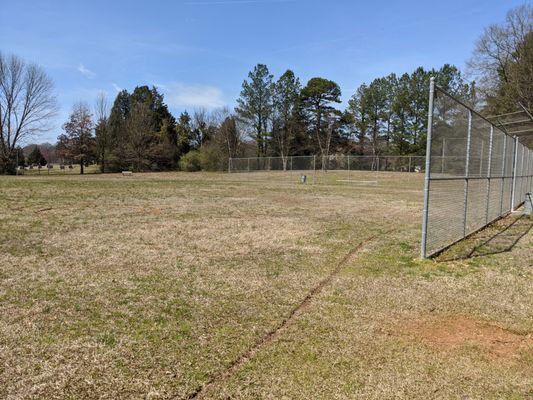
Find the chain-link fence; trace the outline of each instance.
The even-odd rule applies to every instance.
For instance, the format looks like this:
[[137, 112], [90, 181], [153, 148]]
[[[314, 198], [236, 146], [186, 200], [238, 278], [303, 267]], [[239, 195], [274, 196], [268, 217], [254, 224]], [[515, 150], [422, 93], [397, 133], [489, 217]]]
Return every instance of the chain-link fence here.
[[431, 256], [473, 233], [516, 208], [523, 202], [526, 193], [531, 190], [533, 182], [533, 152], [520, 143], [517, 139], [506, 134], [465, 104], [435, 85], [432, 79], [430, 91], [430, 111], [428, 127], [424, 213], [421, 253], [422, 257]]
[[311, 172], [313, 176], [315, 172], [338, 171], [342, 171], [347, 173], [359, 171], [370, 172], [423, 172], [425, 167], [425, 156], [396, 156], [390, 155], [384, 156], [335, 154], [327, 156], [302, 156], [268, 157], [234, 158], [229, 159], [228, 168], [228, 172], [233, 173], [243, 172], [276, 171], [289, 173], [293, 172], [298, 173]]

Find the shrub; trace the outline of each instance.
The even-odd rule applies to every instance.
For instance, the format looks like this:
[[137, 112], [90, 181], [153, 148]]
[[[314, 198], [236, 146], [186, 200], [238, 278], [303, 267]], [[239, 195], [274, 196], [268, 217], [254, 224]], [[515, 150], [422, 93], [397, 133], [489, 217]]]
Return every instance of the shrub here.
[[218, 147], [210, 143], [208, 143], [202, 147], [200, 151], [200, 157], [202, 170], [207, 171], [220, 171], [222, 167], [221, 165], [226, 158], [223, 154]]
[[190, 172], [200, 171], [202, 167], [201, 162], [201, 155], [199, 151], [195, 150], [192, 150], [183, 156], [182, 156], [179, 162], [180, 170]]

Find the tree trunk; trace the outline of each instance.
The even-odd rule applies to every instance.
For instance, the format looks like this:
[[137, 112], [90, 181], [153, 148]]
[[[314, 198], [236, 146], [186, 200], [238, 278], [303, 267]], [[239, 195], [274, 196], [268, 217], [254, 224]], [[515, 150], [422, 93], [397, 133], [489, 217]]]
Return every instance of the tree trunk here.
[[101, 173], [105, 173], [105, 150], [103, 150], [101, 156]]
[[320, 106], [321, 105], [317, 104], [317, 119], [316, 132], [317, 142], [318, 142], [321, 159], [321, 169], [323, 170], [325, 169], [324, 152], [320, 136], [321, 128], [321, 122], [322, 118]]
[[84, 173], [84, 161], [83, 157], [80, 161], [80, 174], [83, 175]]

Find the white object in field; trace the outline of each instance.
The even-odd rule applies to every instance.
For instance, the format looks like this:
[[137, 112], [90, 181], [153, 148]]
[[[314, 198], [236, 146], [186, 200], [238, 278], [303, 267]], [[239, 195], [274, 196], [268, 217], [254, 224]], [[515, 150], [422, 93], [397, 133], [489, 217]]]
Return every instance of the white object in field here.
[[133, 172], [131, 171], [122, 171], [122, 175], [125, 176], [132, 176], [133, 174]]
[[524, 215], [528, 216], [532, 215], [533, 211], [533, 193], [526, 193], [525, 197], [524, 210]]
[[301, 175], [300, 179], [300, 183], [303, 184], [305, 184], [307, 179], [307, 176], [305, 175]]

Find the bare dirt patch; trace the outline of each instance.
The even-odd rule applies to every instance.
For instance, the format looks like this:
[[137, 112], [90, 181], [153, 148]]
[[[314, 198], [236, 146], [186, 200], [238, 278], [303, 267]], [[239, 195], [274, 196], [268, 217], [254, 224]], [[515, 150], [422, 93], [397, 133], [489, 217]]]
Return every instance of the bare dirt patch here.
[[512, 358], [517, 356], [521, 348], [533, 345], [533, 339], [531, 334], [524, 335], [515, 333], [491, 323], [466, 316], [447, 316], [445, 317], [435, 317], [408, 322], [404, 328], [406, 334], [418, 338], [434, 349], [441, 351], [455, 350], [467, 346], [473, 346], [480, 349], [493, 359]]

